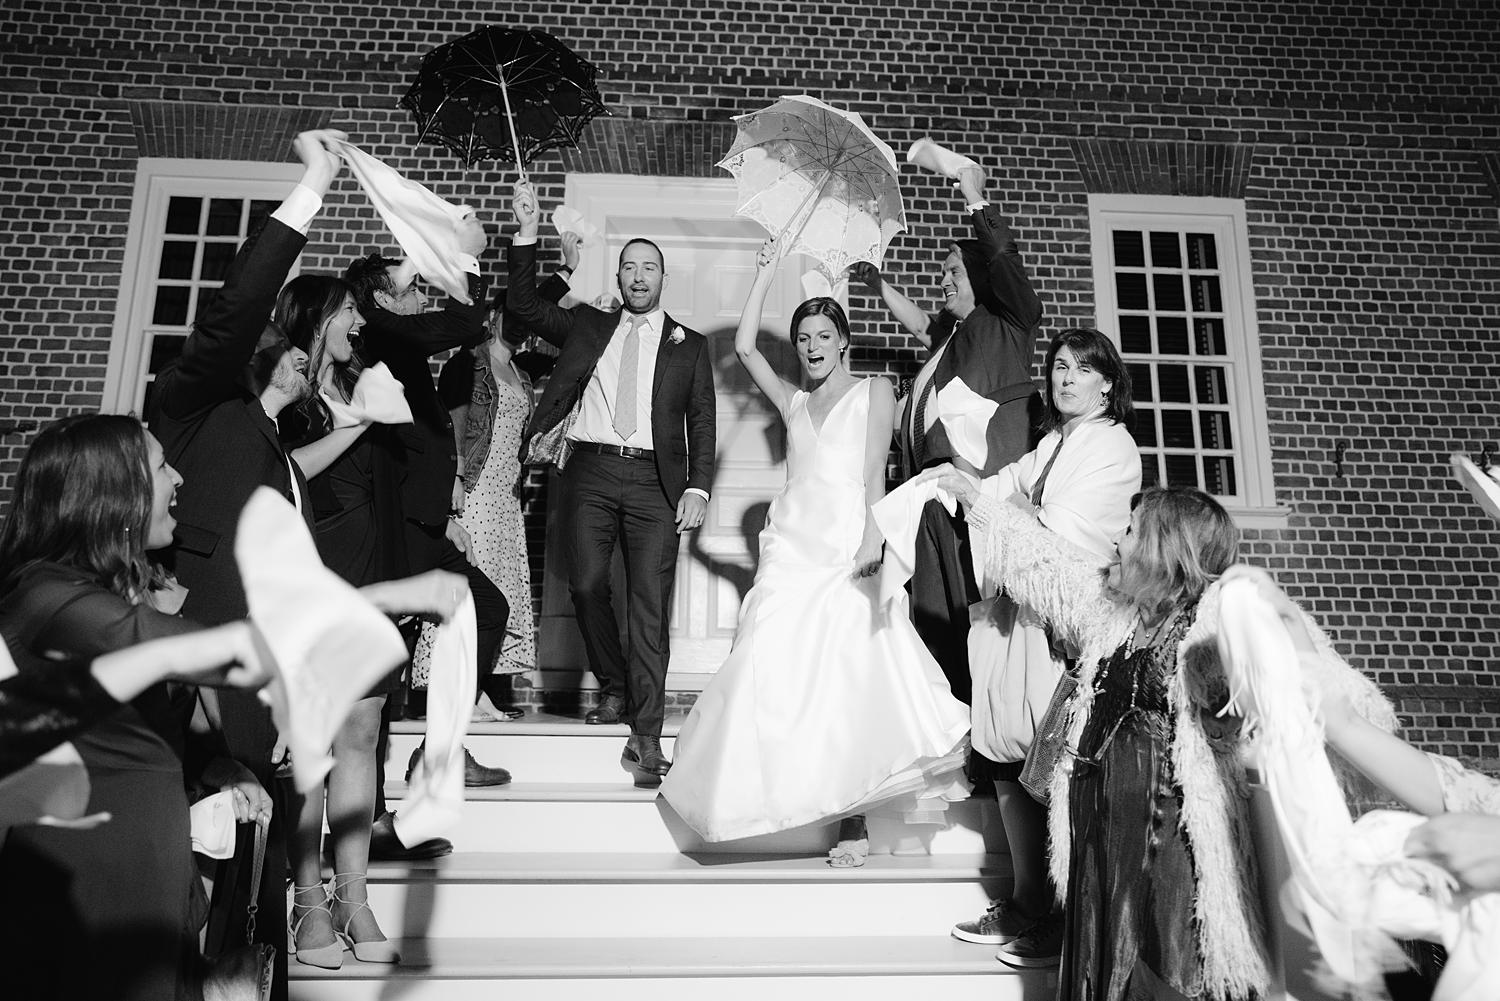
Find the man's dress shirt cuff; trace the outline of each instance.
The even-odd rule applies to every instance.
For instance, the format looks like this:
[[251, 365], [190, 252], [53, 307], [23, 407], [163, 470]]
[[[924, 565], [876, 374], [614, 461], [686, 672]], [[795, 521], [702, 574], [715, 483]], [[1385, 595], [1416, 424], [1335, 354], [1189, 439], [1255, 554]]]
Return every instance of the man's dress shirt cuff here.
[[322, 208], [322, 198], [309, 188], [299, 183], [281, 205], [272, 213], [272, 217], [306, 236], [312, 220]]

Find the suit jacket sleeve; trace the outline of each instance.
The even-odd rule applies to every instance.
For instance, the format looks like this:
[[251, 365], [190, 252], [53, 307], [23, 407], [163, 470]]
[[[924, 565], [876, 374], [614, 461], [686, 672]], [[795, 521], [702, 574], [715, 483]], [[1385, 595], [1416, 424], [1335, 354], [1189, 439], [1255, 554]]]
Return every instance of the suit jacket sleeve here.
[[701, 338], [700, 350], [695, 367], [686, 416], [686, 427], [688, 442], [688, 469], [687, 486], [710, 492], [714, 475], [716, 456], [716, 397], [712, 373], [709, 344], [706, 338]]
[[975, 238], [984, 246], [988, 262], [987, 282], [994, 298], [1017, 326], [1029, 332], [1040, 323], [1042, 316], [1041, 304], [1029, 279], [1008, 223], [995, 206], [988, 205], [972, 213], [971, 220]]
[[371, 361], [390, 361], [389, 354], [402, 353], [427, 357], [458, 347], [471, 347], [483, 341], [486, 335], [484, 319], [487, 308], [488, 281], [480, 276], [470, 275], [469, 280], [472, 303], [467, 305], [454, 298], [446, 299], [441, 310], [402, 316], [372, 304], [362, 308], [367, 320], [365, 337], [370, 346]]
[[272, 313], [277, 296], [307, 238], [273, 217], [245, 242], [230, 267], [223, 284], [193, 328], [176, 363], [158, 376], [153, 393], [153, 411], [178, 419], [242, 394], [243, 372]]
[[[536, 284], [536, 244], [517, 245], [513, 243], [508, 250], [508, 283], [506, 293], [506, 307], [515, 317], [550, 343], [560, 348], [566, 341], [574, 326], [575, 314], [573, 310], [564, 309], [547, 300]], [[567, 292], [567, 284], [555, 275], [549, 280], [547, 294], [556, 291], [558, 300]]]

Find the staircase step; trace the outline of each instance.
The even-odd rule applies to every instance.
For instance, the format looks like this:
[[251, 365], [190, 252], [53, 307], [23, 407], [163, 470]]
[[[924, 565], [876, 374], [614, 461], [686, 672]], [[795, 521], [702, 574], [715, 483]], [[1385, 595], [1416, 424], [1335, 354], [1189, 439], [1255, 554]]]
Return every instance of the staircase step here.
[[571, 938], [585, 920], [591, 938], [614, 938], [640, 934], [643, 914], [655, 935], [691, 939], [710, 929], [717, 935], [738, 937], [931, 935], [943, 933], [955, 921], [977, 915], [1010, 882], [1009, 858], [1002, 856], [875, 857], [863, 868], [833, 869], [820, 856], [796, 858], [717, 854], [647, 854], [561, 853], [466, 853], [409, 865], [374, 864], [370, 874], [370, 901], [388, 936], [446, 938], [483, 933], [499, 940], [521, 937]]
[[856, 997], [863, 1001], [909, 1001], [913, 998], [942, 998], [946, 1001], [1040, 1001], [1055, 994], [1054, 971], [1015, 971], [995, 961], [992, 948], [965, 944], [942, 935], [837, 937], [648, 939], [599, 937], [582, 928], [575, 939], [538, 938], [514, 939], [439, 938], [401, 940], [402, 963], [394, 967], [357, 963], [349, 955], [344, 969], [329, 972], [291, 962], [292, 1001], [372, 1001], [399, 996], [404, 1001], [489, 1001], [498, 996], [554, 1001], [596, 1001], [603, 991], [614, 1001], [763, 1001], [770, 996], [786, 1001], [824, 1001], [831, 997]]
[[[530, 714], [517, 721], [471, 724], [465, 744], [480, 764], [505, 767], [520, 781], [541, 783], [609, 781], [621, 776], [619, 759], [630, 730], [624, 725], [589, 726], [577, 718]], [[392, 724], [387, 760], [387, 775], [396, 779], [403, 776], [412, 751], [419, 745], [426, 731], [424, 721], [399, 721]], [[670, 759], [674, 751], [675, 736], [683, 718], [673, 716], [663, 726], [663, 747]]]
[[[505, 786], [467, 790], [459, 825], [447, 835], [462, 852], [597, 852], [604, 848], [626, 854], [694, 852], [810, 855], [824, 853], [834, 843], [837, 824], [812, 825], [774, 834], [709, 844], [688, 827], [655, 789], [635, 789], [626, 773], [618, 770], [615, 782], [515, 782]], [[970, 855], [1005, 851], [1003, 844], [986, 844], [982, 831], [1000, 832], [998, 823], [993, 822], [994, 801], [973, 799], [948, 806], [946, 826], [910, 825], [874, 813], [869, 818], [872, 853]], [[398, 810], [406, 788], [404, 782], [394, 779], [386, 783], [386, 797], [391, 809]]]

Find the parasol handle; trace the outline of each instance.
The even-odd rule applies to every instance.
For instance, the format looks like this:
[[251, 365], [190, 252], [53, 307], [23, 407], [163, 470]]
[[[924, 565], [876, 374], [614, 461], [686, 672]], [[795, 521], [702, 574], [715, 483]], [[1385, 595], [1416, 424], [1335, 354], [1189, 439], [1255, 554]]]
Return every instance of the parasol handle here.
[[[788, 235], [798, 236], [809, 220], [818, 200], [831, 177], [832, 169], [825, 169], [817, 184], [804, 198], [792, 215], [788, 223], [776, 237], [779, 256], [784, 256], [787, 251], [785, 240]], [[814, 207], [803, 217], [803, 209], [810, 204]]]
[[527, 181], [527, 171], [520, 155], [514, 117], [508, 95], [508, 88], [504, 78], [503, 71], [499, 71], [497, 66], [497, 73], [508, 122], [516, 164], [522, 184]]

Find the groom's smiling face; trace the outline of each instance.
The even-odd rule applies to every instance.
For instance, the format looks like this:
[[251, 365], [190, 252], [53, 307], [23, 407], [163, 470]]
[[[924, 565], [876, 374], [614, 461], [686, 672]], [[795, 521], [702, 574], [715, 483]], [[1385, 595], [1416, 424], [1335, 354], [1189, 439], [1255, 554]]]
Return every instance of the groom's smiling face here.
[[658, 248], [648, 241], [637, 241], [629, 244], [622, 250], [617, 275], [617, 280], [625, 308], [630, 312], [639, 314], [653, 312], [659, 304], [665, 281], [664, 260]]

